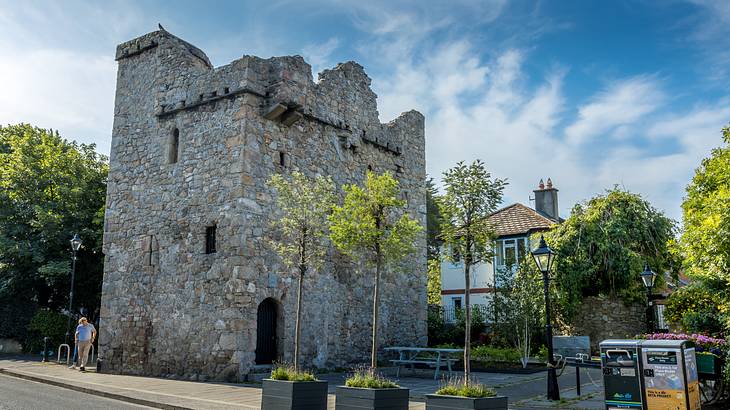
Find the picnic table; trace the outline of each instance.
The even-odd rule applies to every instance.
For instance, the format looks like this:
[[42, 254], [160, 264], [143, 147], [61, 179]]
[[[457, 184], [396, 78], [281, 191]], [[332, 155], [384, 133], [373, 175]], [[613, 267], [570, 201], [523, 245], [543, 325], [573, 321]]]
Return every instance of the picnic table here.
[[434, 379], [437, 380], [442, 366], [446, 366], [450, 376], [452, 371], [452, 364], [462, 359], [451, 356], [458, 353], [463, 354], [463, 349], [441, 348], [408, 347], [398, 346], [385, 348], [386, 351], [394, 351], [399, 353], [399, 358], [390, 360], [394, 364], [398, 366], [397, 377], [399, 377], [401, 366], [410, 365], [413, 371], [416, 364], [424, 364], [435, 368]]

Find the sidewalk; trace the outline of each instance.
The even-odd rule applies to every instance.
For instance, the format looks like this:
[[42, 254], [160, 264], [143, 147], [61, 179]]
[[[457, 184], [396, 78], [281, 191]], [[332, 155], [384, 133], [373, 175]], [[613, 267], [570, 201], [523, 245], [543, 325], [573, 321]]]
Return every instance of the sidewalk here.
[[[261, 385], [250, 384], [212, 383], [194, 382], [156, 378], [102, 374], [97, 374], [91, 367], [87, 373], [70, 370], [65, 366], [52, 362], [47, 364], [24, 359], [0, 358], [0, 374], [13, 376], [141, 405], [166, 409], [260, 409]], [[509, 397], [510, 409], [519, 410], [552, 409], [602, 409], [602, 386], [593, 385], [584, 374], [583, 394], [579, 400], [575, 396], [575, 375], [572, 369], [567, 369], [559, 380], [563, 401], [555, 403], [543, 399], [545, 386], [545, 372], [527, 375], [480, 373], [473, 374], [481, 381], [496, 388], [498, 392]], [[438, 388], [438, 382], [426, 377], [402, 377], [398, 383], [412, 390], [410, 410], [424, 410], [424, 395], [433, 392]], [[328, 409], [334, 409], [334, 388], [344, 380], [344, 374], [328, 374], [320, 376], [331, 383]], [[601, 379], [594, 375], [594, 380]]]

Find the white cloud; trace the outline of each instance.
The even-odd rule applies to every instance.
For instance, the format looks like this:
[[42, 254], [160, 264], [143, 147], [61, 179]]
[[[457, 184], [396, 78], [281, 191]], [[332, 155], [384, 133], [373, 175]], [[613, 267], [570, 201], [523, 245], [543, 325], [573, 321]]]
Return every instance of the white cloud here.
[[566, 129], [565, 134], [569, 141], [574, 144], [584, 143], [599, 135], [604, 135], [618, 127], [629, 125], [638, 121], [648, 114], [654, 111], [662, 104], [664, 97], [655, 79], [651, 77], [641, 76], [615, 82], [605, 90], [593, 98], [590, 103], [579, 108], [577, 120]]
[[59, 129], [64, 137], [75, 139], [88, 143], [97, 142], [99, 151], [108, 154], [113, 114], [113, 100], [116, 65], [113, 59], [66, 50], [52, 49], [40, 49], [14, 53], [10, 56], [0, 54], [0, 87], [3, 91], [0, 95], [0, 124], [24, 122], [45, 128]]
[[143, 27], [149, 30], [154, 27], [150, 21], [153, 17], [143, 15], [132, 5], [109, 3], [100, 6], [83, 2], [48, 2], [43, 4], [15, 3], [0, 6], [0, 90], [0, 124], [27, 122], [40, 127], [58, 129], [63, 137], [85, 143], [96, 143], [99, 153], [109, 154], [110, 146], [116, 73], [116, 63], [113, 58], [114, 49], [118, 42], [139, 34]]
[[331, 59], [331, 54], [340, 46], [340, 41], [337, 37], [332, 37], [323, 43], [317, 44], [311, 44], [302, 48], [302, 53], [304, 58], [312, 67], [315, 81], [317, 78], [317, 74], [329, 67], [333, 65]]

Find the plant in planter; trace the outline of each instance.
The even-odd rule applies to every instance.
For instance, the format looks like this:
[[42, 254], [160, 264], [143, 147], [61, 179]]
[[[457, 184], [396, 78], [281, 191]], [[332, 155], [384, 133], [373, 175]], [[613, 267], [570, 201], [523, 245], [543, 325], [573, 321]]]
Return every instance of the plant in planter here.
[[293, 367], [287, 366], [277, 366], [272, 370], [271, 378], [263, 380], [262, 409], [271, 410], [315, 409], [326, 410], [327, 406], [327, 398], [328, 382], [317, 380], [312, 373], [301, 371], [295, 371]]
[[443, 183], [445, 194], [439, 197], [438, 202], [442, 217], [441, 230], [445, 248], [449, 250], [443, 255], [452, 262], [463, 262], [465, 284], [464, 297], [465, 325], [464, 346], [464, 380], [467, 385], [470, 381], [471, 337], [472, 309], [470, 298], [472, 277], [470, 271], [481, 263], [491, 261], [493, 256], [490, 244], [497, 237], [494, 228], [488, 221], [488, 216], [496, 210], [502, 199], [502, 194], [506, 181], [492, 177], [481, 160], [477, 160], [467, 166], [463, 161], [443, 173]]
[[426, 410], [448, 410], [452, 409], [507, 410], [508, 402], [506, 396], [498, 396], [496, 391], [481, 384], [473, 380], [467, 382], [466, 378], [451, 378], [434, 394], [426, 395]]
[[334, 203], [334, 186], [331, 179], [319, 176], [315, 179], [309, 178], [300, 172], [294, 171], [289, 181], [279, 174], [272, 176], [268, 184], [277, 192], [277, 204], [282, 214], [273, 220], [273, 227], [279, 235], [268, 242], [282, 259], [283, 263], [289, 268], [298, 270], [299, 275], [295, 326], [293, 371], [299, 372], [300, 327], [305, 274], [311, 269], [316, 269], [323, 263], [326, 247], [328, 221], [327, 217]]
[[300, 370], [300, 341], [304, 283], [306, 273], [311, 269], [316, 269], [322, 264], [327, 246], [327, 217], [334, 202], [334, 185], [329, 178], [319, 177], [312, 179], [299, 172], [293, 172], [288, 180], [278, 173], [269, 180], [269, 186], [275, 189], [277, 196], [277, 205], [281, 213], [273, 224], [276, 234], [269, 242], [282, 259], [285, 266], [298, 272], [298, 287], [295, 325], [293, 366], [275, 366], [270, 379], [263, 380], [262, 409], [326, 409], [327, 399], [327, 382], [315, 380], [312, 374]]
[[330, 217], [330, 237], [337, 249], [351, 257], [358, 257], [374, 269], [371, 354], [371, 369], [377, 368], [379, 303], [380, 293], [380, 280], [382, 272], [388, 265], [401, 261], [416, 250], [414, 243], [417, 235], [423, 229], [419, 223], [406, 212], [406, 200], [399, 199], [402, 195], [398, 181], [388, 172], [378, 175], [368, 171], [364, 186], [344, 185], [345, 196], [342, 206], [335, 206]]
[[357, 370], [352, 376], [347, 379], [344, 386], [338, 386], [336, 392], [336, 410], [343, 410], [382, 409], [395, 410], [400, 409], [407, 410], [409, 405], [409, 390], [399, 386], [394, 382], [377, 373], [373, 368]]

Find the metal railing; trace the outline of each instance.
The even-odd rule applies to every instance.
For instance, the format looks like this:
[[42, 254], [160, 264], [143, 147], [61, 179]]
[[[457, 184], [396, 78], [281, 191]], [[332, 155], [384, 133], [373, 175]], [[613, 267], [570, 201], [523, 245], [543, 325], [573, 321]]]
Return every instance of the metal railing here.
[[[452, 306], [440, 307], [434, 307], [430, 307], [433, 313], [441, 315], [442, 319], [444, 323], [453, 324], [458, 321], [459, 315], [463, 314], [464, 310], [465, 309]], [[489, 316], [488, 314], [489, 310], [488, 306], [481, 304], [475, 304], [471, 306], [472, 312], [478, 311], [485, 320], [486, 324], [486, 320]]]

